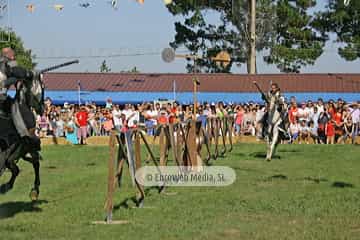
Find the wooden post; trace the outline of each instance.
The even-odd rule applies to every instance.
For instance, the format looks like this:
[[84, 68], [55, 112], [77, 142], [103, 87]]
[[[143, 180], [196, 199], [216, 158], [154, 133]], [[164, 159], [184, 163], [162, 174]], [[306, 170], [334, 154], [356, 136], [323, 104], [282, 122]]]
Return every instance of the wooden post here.
[[[136, 171], [141, 168], [141, 149], [140, 138], [138, 130], [137, 130], [134, 132], [135, 136], [135, 169]], [[142, 186], [135, 178], [135, 181], [139, 191], [138, 203], [138, 207], [143, 207], [145, 195], [144, 188], [143, 184]]]
[[113, 196], [115, 189], [114, 184], [115, 180], [114, 167], [114, 163], [116, 159], [117, 154], [116, 153], [116, 133], [112, 130], [110, 137], [109, 143], [110, 151], [110, 156], [108, 162], [108, 188], [106, 201], [105, 205], [106, 215], [106, 222], [111, 224], [112, 220], [113, 202]]
[[175, 137], [174, 124], [169, 124], [169, 133], [170, 143], [172, 150], [174, 159], [177, 165], [180, 166], [180, 164], [178, 156], [178, 146], [179, 142], [177, 141], [175, 141]]
[[177, 155], [180, 167], [184, 165], [183, 160], [183, 147], [184, 143], [182, 133], [180, 129], [181, 128], [181, 124], [179, 123], [177, 128], [176, 131], [177, 135], [176, 133], [177, 142], [176, 147]]
[[166, 154], [167, 148], [165, 132], [164, 126], [161, 126], [160, 134], [159, 139], [160, 156], [160, 166], [166, 166]]
[[141, 169], [141, 151], [140, 138], [138, 133], [137, 130], [134, 134], [136, 135], [134, 136], [135, 142], [135, 168], [137, 171], [140, 167]]
[[220, 122], [219, 124], [219, 119], [217, 116], [215, 120], [214, 134], [215, 150], [214, 157], [216, 160], [219, 155], [218, 144], [219, 146], [219, 128], [220, 130], [219, 126]]
[[227, 123], [228, 128], [229, 140], [230, 147], [229, 152], [231, 152], [233, 148], [233, 143], [232, 138], [234, 127], [233, 129], [234, 123], [234, 122], [233, 118], [229, 117], [226, 118], [228, 125]]
[[227, 151], [226, 146], [226, 135], [225, 126], [226, 128], [225, 123], [225, 117], [221, 119], [220, 120], [220, 130], [222, 138], [223, 148], [222, 152], [221, 150], [221, 154], [223, 157], [226, 152]]
[[192, 120], [189, 125], [188, 131], [187, 142], [188, 149], [189, 153], [189, 161], [192, 168], [197, 167], [197, 155], [196, 132], [196, 121], [194, 120]]
[[194, 103], [193, 112], [193, 120], [197, 121], [196, 120], [197, 108], [197, 81], [196, 76], [193, 81], [193, 105]]

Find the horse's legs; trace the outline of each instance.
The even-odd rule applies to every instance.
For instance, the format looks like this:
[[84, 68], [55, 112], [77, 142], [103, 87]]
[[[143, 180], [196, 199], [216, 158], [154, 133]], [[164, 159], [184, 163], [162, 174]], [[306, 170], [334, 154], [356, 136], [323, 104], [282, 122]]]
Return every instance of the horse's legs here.
[[264, 129], [262, 130], [268, 132], [265, 135], [266, 140], [267, 144], [267, 147], [266, 160], [269, 161], [271, 160], [271, 153], [270, 155], [271, 150], [272, 138], [273, 137], [272, 134], [272, 128], [269, 124], [266, 129]]
[[273, 135], [271, 139], [271, 141], [269, 141], [268, 148], [269, 146], [268, 151], [268, 153], [266, 159], [269, 161], [271, 161], [271, 159], [275, 151], [275, 149], [277, 145], [279, 134], [278, 124], [277, 126], [276, 124], [273, 128]]
[[34, 201], [38, 199], [40, 182], [40, 157], [38, 152], [37, 152], [33, 154], [32, 155], [33, 162], [32, 162], [35, 175], [34, 185], [31, 191], [30, 195], [32, 200]]
[[1, 185], [0, 188], [0, 192], [1, 194], [5, 194], [6, 193], [12, 189], [16, 179], [20, 171], [18, 167], [15, 163], [14, 161], [7, 161], [6, 166], [11, 172], [11, 176], [10, 180], [6, 183]]
[[270, 156], [271, 148], [271, 143], [272, 143], [270, 139], [268, 139], [267, 142], [267, 148], [266, 159], [267, 161], [271, 161], [271, 154]]
[[24, 156], [23, 159], [28, 162], [30, 162], [33, 166], [35, 177], [34, 181], [34, 185], [30, 193], [30, 197], [32, 201], [36, 201], [38, 199], [40, 182], [40, 156], [38, 152], [32, 152], [31, 155], [31, 157], [28, 157]]
[[15, 162], [21, 155], [22, 149], [22, 147], [20, 146], [13, 145], [9, 151], [13, 152], [7, 157], [5, 165], [11, 172], [11, 176], [10, 180], [6, 183], [1, 185], [0, 188], [0, 192], [1, 194], [5, 194], [7, 192], [12, 189], [16, 179], [19, 174], [20, 171], [18, 167]]

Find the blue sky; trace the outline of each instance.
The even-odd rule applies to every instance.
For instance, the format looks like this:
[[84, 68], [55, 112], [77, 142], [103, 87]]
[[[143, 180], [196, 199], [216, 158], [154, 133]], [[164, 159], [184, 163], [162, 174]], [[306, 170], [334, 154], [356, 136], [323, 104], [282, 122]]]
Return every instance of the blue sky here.
[[[26, 47], [32, 49], [37, 56], [38, 67], [41, 68], [68, 60], [69, 59], [50, 59], [54, 57], [85, 55], [93, 56], [115, 54], [154, 53], [161, 52], [173, 39], [175, 33], [174, 28], [174, 22], [182, 19], [172, 16], [167, 10], [162, 0], [145, 0], [145, 5], [140, 5], [134, 0], [118, 0], [119, 7], [117, 11], [113, 10], [107, 0], [31, 0], [10, 0], [10, 25], [23, 40]], [[83, 71], [98, 72], [101, 62], [105, 59], [113, 71], [128, 70], [135, 66], [142, 72], [185, 72], [185, 60], [177, 60], [169, 64], [162, 61], [160, 55], [108, 58], [82, 58], [79, 65], [68, 67], [65, 71]], [[359, 72], [360, 61], [347, 62], [337, 56], [335, 43], [329, 43], [324, 53], [317, 61], [315, 65], [303, 68], [302, 72]], [[259, 73], [276, 73], [279, 71], [273, 66], [264, 64], [261, 60], [261, 53], [258, 57], [258, 67]], [[36, 8], [32, 14], [26, 10], [26, 4], [34, 4]], [[52, 6], [56, 4], [64, 4], [64, 9], [58, 13]], [[241, 73], [246, 73], [245, 66], [240, 68], [234, 67], [232, 72]], [[88, 2], [92, 5], [88, 9], [80, 8], [78, 4]], [[216, 14], [209, 12], [207, 16], [216, 20]], [[1, 24], [7, 24], [3, 18]]]

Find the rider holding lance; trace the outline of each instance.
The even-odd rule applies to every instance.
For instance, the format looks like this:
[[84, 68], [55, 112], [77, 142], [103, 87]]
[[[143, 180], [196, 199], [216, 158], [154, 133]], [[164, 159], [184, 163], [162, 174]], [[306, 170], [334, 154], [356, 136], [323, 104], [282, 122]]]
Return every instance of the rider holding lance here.
[[[285, 99], [281, 92], [279, 85], [276, 83], [271, 83], [271, 87], [268, 93], [263, 93], [262, 91], [255, 81], [254, 82], [255, 86], [257, 87], [259, 91], [262, 95], [262, 99], [267, 103], [267, 105], [272, 101], [270, 100], [274, 99], [278, 106], [278, 111], [280, 112], [282, 121], [280, 127], [279, 125], [279, 129], [287, 138], [287, 132], [285, 128], [285, 122], [287, 111], [286, 107], [285, 106]], [[263, 123], [263, 135], [265, 135], [266, 131], [267, 129], [268, 131], [267, 115], [267, 111], [264, 116], [262, 121]]]
[[18, 133], [22, 139], [25, 143], [30, 145], [39, 150], [40, 150], [40, 140], [32, 134], [29, 133], [28, 129], [32, 129], [35, 128], [35, 118], [31, 110], [23, 104], [16, 101], [12, 101], [7, 94], [8, 90], [13, 84], [17, 90], [20, 88], [21, 84], [25, 84], [33, 80], [35, 73], [17, 65], [15, 58], [15, 52], [10, 48], [4, 48], [1, 50], [0, 63], [0, 114], [4, 114], [10, 107], [11, 109], [11, 116], [15, 127]]
[[272, 82], [271, 87], [270, 91], [266, 94], [268, 95], [262, 95], [262, 99], [268, 103], [270, 102], [271, 98], [275, 98], [276, 99], [275, 102], [277, 102], [279, 106], [280, 109], [279, 110], [278, 108], [279, 112], [283, 113], [284, 109], [283, 108], [285, 100], [286, 99], [282, 96], [281, 91], [277, 83], [273, 83]]

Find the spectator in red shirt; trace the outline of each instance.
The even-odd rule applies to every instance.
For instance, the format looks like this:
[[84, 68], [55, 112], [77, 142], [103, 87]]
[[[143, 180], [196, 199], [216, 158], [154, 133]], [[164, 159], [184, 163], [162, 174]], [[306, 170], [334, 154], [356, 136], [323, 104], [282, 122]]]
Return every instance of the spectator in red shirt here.
[[238, 106], [236, 110], [235, 118], [235, 122], [236, 134], [238, 136], [240, 136], [242, 128], [241, 130], [241, 128], [243, 121], [244, 116], [244, 112], [242, 106]]
[[335, 118], [336, 109], [333, 101], [331, 99], [328, 104], [329, 105], [328, 109], [328, 113], [329, 113], [332, 119], [336, 119]]
[[159, 124], [163, 124], [164, 125], [168, 123], [169, 122], [168, 119], [169, 117], [167, 112], [165, 108], [162, 108], [160, 112], [157, 120]]
[[335, 142], [335, 132], [334, 121], [331, 119], [330, 118], [325, 126], [325, 132], [327, 139], [327, 144], [334, 144]]
[[173, 107], [172, 105], [171, 107], [171, 104], [168, 112], [169, 112], [168, 120], [170, 124], [171, 122], [171, 124], [176, 123], [177, 119], [177, 114], [178, 116], [177, 109], [177, 105], [175, 102]]
[[291, 123], [295, 124], [295, 122], [297, 115], [298, 111], [296, 102], [292, 102], [288, 113], [289, 121]]
[[[78, 139], [78, 142], [86, 145], [87, 133], [88, 114], [88, 112], [85, 106], [80, 107], [80, 111], [76, 113], [75, 120], [76, 124], [78, 127], [77, 135]], [[81, 141], [82, 139], [82, 143]]]
[[334, 117], [335, 127], [335, 142], [337, 142], [343, 134], [343, 124], [344, 126], [343, 117], [343, 113], [342, 108], [338, 108], [335, 113]]

